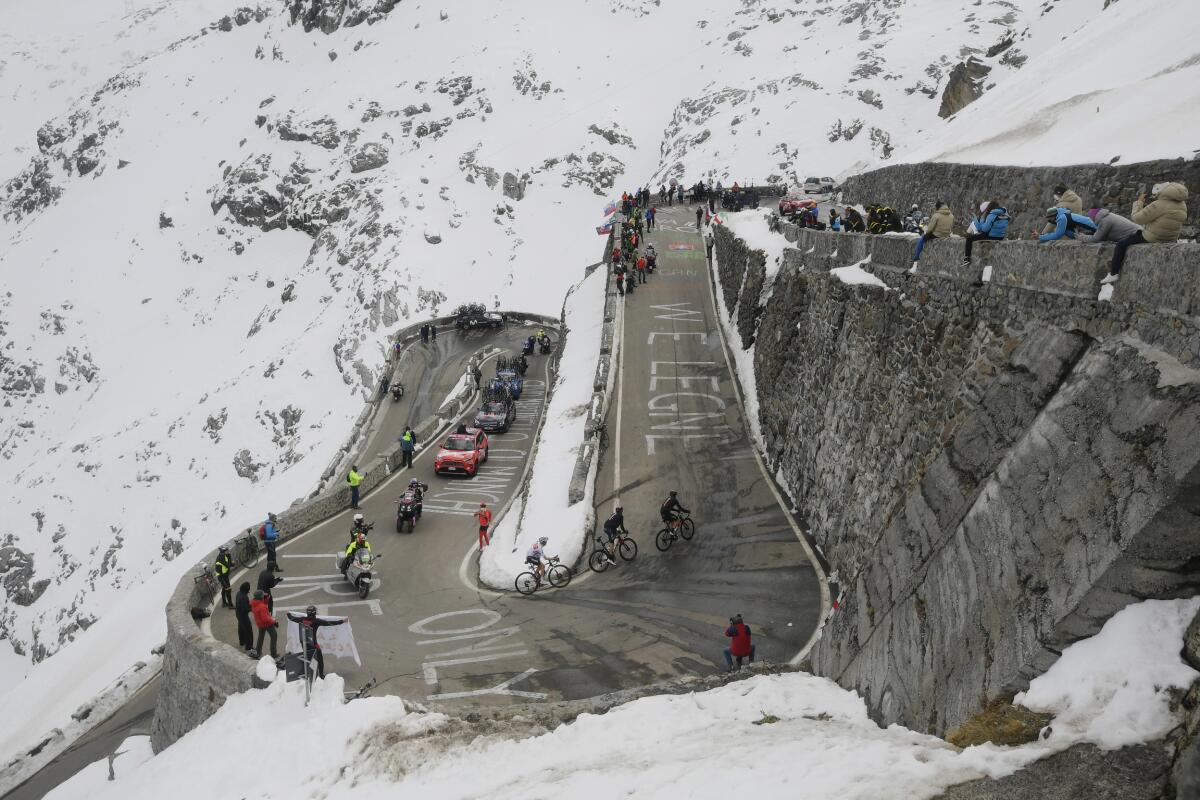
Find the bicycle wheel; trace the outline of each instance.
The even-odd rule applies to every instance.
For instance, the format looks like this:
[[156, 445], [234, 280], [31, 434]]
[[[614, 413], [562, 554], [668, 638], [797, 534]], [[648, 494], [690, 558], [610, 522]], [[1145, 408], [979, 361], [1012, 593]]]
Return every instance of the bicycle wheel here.
[[523, 595], [529, 595], [533, 594], [537, 587], [537, 581], [534, 575], [530, 572], [523, 572], [516, 578], [515, 582], [516, 590]]
[[622, 539], [618, 548], [618, 552], [621, 558], [625, 561], [631, 561], [637, 556], [637, 545], [635, 541], [631, 539]]
[[565, 565], [557, 564], [548, 569], [548, 578], [551, 585], [556, 588], [562, 588], [569, 584], [571, 577], [571, 572]]
[[237, 551], [237, 558], [240, 565], [245, 568], [252, 566], [256, 560], [257, 554], [257, 548], [252, 540], [243, 540], [238, 544]]
[[665, 528], [658, 532], [655, 541], [657, 549], [663, 552], [669, 550], [674, 540], [670, 530]]
[[603, 573], [610, 565], [606, 553], [602, 550], [594, 550], [589, 557], [588, 562], [589, 568], [596, 573]]
[[681, 519], [680, 531], [679, 532], [681, 537], [686, 540], [691, 540], [695, 531], [695, 527], [693, 522], [690, 518]]

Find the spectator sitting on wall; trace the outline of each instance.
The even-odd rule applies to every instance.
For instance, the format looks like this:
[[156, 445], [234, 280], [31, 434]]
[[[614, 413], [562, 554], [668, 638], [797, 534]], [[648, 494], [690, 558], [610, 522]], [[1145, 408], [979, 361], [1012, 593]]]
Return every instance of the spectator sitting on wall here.
[[1111, 284], [1117, 280], [1122, 267], [1126, 251], [1131, 246], [1143, 243], [1173, 242], [1178, 240], [1181, 229], [1187, 218], [1187, 205], [1188, 191], [1185, 185], [1178, 183], [1168, 183], [1159, 190], [1156, 198], [1149, 205], [1145, 205], [1145, 195], [1140, 196], [1133, 204], [1132, 221], [1144, 227], [1117, 242], [1109, 274], [1101, 281], [1105, 284]]
[[829, 221], [828, 226], [831, 231], [836, 231], [840, 232], [842, 229], [842, 219], [835, 208], [829, 208]]
[[[1056, 185], [1053, 191], [1053, 197], [1054, 207], [1059, 208], [1065, 208], [1074, 213], [1079, 215], [1083, 215], [1083, 205], [1082, 200], [1078, 194], [1061, 183]], [[1041, 234], [1049, 233], [1054, 230], [1054, 225], [1048, 222], [1043, 228]]]
[[1006, 237], [1007, 229], [1010, 219], [1005, 208], [995, 200], [991, 200], [980, 205], [979, 214], [972, 222], [967, 232], [963, 266], [970, 265], [972, 257], [972, 246], [975, 241], [986, 240], [1001, 240]]
[[925, 225], [923, 234], [918, 241], [913, 256], [913, 261], [911, 271], [915, 272], [919, 259], [928, 240], [950, 237], [954, 220], [953, 215], [945, 203], [939, 200], [935, 205], [935, 210]]
[[1090, 218], [1079, 213], [1075, 213], [1064, 207], [1047, 209], [1047, 222], [1051, 230], [1036, 237], [1040, 243], [1059, 240], [1065, 237], [1075, 240], [1077, 231], [1081, 234], [1094, 234], [1096, 230], [1096, 225]]
[[1108, 241], [1115, 242], [1142, 230], [1141, 226], [1122, 216], [1114, 213], [1107, 209], [1091, 209], [1088, 214], [1098, 226], [1094, 234], [1085, 236], [1080, 240], [1084, 243], [1100, 243]]
[[862, 216], [856, 209], [851, 206], [846, 206], [843, 213], [843, 229], [848, 232], [854, 232], [861, 233], [866, 231], [865, 222]]

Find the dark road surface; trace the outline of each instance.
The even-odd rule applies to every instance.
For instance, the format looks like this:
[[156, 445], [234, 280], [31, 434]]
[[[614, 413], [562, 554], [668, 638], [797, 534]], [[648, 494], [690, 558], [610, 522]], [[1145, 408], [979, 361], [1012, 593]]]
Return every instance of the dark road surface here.
[[[492, 436], [489, 460], [474, 479], [433, 475], [436, 442], [423, 443], [412, 470], [401, 470], [362, 500], [362, 514], [376, 526], [369, 540], [378, 556], [377, 585], [362, 601], [337, 571], [336, 560], [348, 541], [350, 509], [279, 548], [284, 581], [276, 590], [276, 616], [281, 620], [280, 650], [285, 649], [284, 612], [315, 604], [322, 614], [349, 616], [360, 660], [326, 655], [326, 669], [344, 676], [349, 690], [376, 678], [379, 693], [397, 694], [418, 702], [450, 708], [579, 698], [688, 675], [708, 675], [724, 668], [725, 627], [729, 616], [740, 612], [753, 630], [759, 658], [778, 663], [793, 659], [815, 631], [821, 611], [821, 587], [796, 528], [757, 463], [718, 330], [702, 240], [695, 229], [694, 206], [660, 212], [660, 230], [649, 234], [659, 253], [659, 270], [625, 302], [618, 320], [623, 347], [596, 491], [598, 523], [620, 501], [639, 551], [636, 560], [593, 575], [584, 563], [569, 588], [527, 597], [479, 588], [474, 513], [481, 499], [498, 511], [519, 486], [547, 398], [548, 358], [532, 356], [512, 431]], [[381, 411], [363, 449], [362, 462], [392, 443], [407, 425], [434, 411], [455, 386], [470, 355], [488, 344], [516, 353], [531, 327], [512, 324], [496, 334], [443, 332], [436, 343], [414, 345], [420, 356], [405, 379], [406, 397]], [[655, 547], [659, 505], [674, 488], [697, 522], [697, 535], [661, 554]], [[423, 519], [411, 535], [394, 532], [395, 501], [412, 476], [429, 485]], [[217, 608], [211, 621], [214, 636], [236, 644], [233, 612]], [[24, 786], [57, 772], [63, 780], [83, 765], [56, 762]], [[254, 583], [261, 564], [233, 580]], [[494, 358], [483, 363], [484, 380], [494, 374]]]

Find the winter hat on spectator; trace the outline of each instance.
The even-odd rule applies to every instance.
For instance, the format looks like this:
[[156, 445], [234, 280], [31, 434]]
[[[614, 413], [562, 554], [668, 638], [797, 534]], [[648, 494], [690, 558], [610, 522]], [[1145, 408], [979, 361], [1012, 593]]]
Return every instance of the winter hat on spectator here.
[[1096, 220], [1097, 215], [1100, 210], [1099, 208], [1092, 208], [1088, 210], [1087, 215], [1093, 222]]

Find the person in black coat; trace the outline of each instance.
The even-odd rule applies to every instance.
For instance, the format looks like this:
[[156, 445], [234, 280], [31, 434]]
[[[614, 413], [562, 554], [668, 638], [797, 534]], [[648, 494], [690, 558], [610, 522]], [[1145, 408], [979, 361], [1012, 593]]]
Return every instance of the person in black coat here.
[[239, 645], [248, 652], [252, 651], [254, 645], [251, 622], [250, 591], [251, 586], [249, 582], [242, 582], [235, 600], [234, 607], [238, 628]]
[[[273, 613], [273, 602], [272, 591], [275, 586], [282, 582], [282, 578], [275, 575], [275, 565], [268, 562], [267, 566], [260, 572], [257, 582], [257, 590], [262, 591], [267, 601], [269, 610]], [[247, 608], [250, 599], [247, 596]]]

